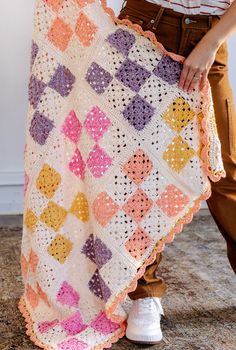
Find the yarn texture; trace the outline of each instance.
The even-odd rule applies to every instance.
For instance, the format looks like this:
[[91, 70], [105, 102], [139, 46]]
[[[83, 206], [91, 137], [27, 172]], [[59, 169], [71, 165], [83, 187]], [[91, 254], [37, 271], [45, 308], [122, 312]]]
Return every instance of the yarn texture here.
[[221, 147], [217, 132], [210, 86], [208, 80], [201, 92], [197, 89], [188, 94], [177, 87], [185, 57], [168, 52], [150, 31], [143, 31], [141, 27], [125, 19], [120, 21], [104, 1], [92, 0], [37, 0], [35, 6], [28, 94], [29, 98], [24, 156], [25, 169], [23, 231], [21, 250], [21, 267], [24, 292], [19, 302], [19, 308], [26, 320], [27, 333], [35, 344], [47, 350], [95, 350], [107, 348], [124, 335], [127, 315], [122, 305], [129, 292], [135, 290], [138, 278], [142, 276], [146, 268], [183, 227], [200, 208], [201, 202], [211, 195], [211, 181], [217, 181], [226, 176], [221, 157]]

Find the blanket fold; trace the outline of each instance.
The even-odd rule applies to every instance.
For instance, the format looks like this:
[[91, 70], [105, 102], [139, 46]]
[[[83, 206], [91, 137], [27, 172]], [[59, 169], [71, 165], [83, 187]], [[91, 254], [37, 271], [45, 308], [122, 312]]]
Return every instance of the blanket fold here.
[[135, 290], [138, 278], [142, 277], [146, 266], [153, 262], [157, 253], [163, 250], [166, 243], [170, 243], [200, 208], [201, 202], [211, 195], [211, 181], [217, 181], [226, 176], [221, 155], [221, 147], [217, 132], [210, 86], [208, 80], [203, 90], [189, 93], [177, 88], [184, 57], [168, 52], [151, 32], [144, 32], [140, 26], [127, 20], [119, 20], [103, 0], [36, 0], [34, 16], [34, 28], [32, 37], [30, 75], [28, 89], [29, 106], [27, 118], [24, 163], [25, 173], [23, 231], [21, 250], [21, 269], [24, 286], [24, 293], [19, 302], [19, 308], [26, 320], [27, 333], [35, 344], [47, 350], [95, 350], [109, 347], [124, 335], [127, 314], [123, 305], [128, 292]]

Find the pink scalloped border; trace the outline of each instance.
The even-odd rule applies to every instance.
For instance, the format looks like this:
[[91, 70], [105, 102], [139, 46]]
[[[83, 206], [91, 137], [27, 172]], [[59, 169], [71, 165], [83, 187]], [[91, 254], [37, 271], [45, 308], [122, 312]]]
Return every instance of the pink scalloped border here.
[[[164, 251], [166, 243], [171, 243], [174, 239], [176, 234], [182, 232], [184, 225], [191, 222], [194, 214], [200, 210], [202, 201], [208, 199], [211, 195], [210, 183], [208, 188], [199, 198], [194, 201], [194, 206], [189, 209], [188, 213], [178, 220], [173, 229], [164, 237], [158, 241], [149, 257], [141, 267], [132, 281], [120, 294], [115, 297], [113, 302], [109, 306], [105, 308], [106, 316], [114, 322], [121, 323], [121, 332], [113, 336], [105, 342], [95, 347], [94, 350], [101, 350], [105, 348], [109, 348], [121, 338], [125, 335], [125, 320], [117, 315], [113, 314], [118, 305], [126, 299], [127, 294], [135, 290], [137, 286], [138, 280], [144, 274], [146, 267], [154, 262], [156, 258], [156, 253]], [[203, 146], [200, 154], [203, 162], [203, 166], [206, 173], [213, 182], [219, 181], [221, 177], [226, 177], [225, 169], [217, 173], [213, 173], [209, 166], [209, 141], [207, 121], [209, 102], [210, 85], [207, 80], [207, 84], [204, 86], [203, 93], [208, 97], [204, 106], [203, 117], [201, 121], [201, 125], [204, 133], [201, 133], [201, 139]], [[140, 25], [134, 24], [130, 21], [126, 19], [121, 20], [116, 17], [114, 12], [111, 8], [107, 7], [107, 3], [106, 0], [100, 0], [102, 7], [108, 15], [112, 18], [115, 23], [128, 25], [129, 27], [134, 29], [135, 31], [151, 40], [160, 50], [175, 60], [180, 62], [184, 61], [185, 57], [166, 50], [162, 44], [158, 42], [154, 33], [150, 31], [143, 31]], [[54, 350], [54, 349], [40, 341], [35, 334], [33, 328], [33, 322], [27, 307], [23, 296], [19, 299], [18, 307], [26, 322], [26, 333], [36, 345], [46, 350]]]

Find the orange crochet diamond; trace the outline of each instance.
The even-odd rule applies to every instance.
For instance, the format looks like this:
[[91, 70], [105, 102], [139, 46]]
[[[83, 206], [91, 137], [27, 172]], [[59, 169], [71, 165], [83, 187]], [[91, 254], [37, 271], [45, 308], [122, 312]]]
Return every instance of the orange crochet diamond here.
[[172, 129], [178, 132], [180, 132], [184, 127], [188, 125], [188, 124], [195, 116], [195, 114], [190, 107], [189, 103], [183, 98], [178, 96], [168, 108], [164, 114], [163, 117], [166, 123], [170, 125]]
[[58, 231], [64, 222], [67, 214], [67, 211], [62, 207], [53, 202], [49, 202], [47, 207], [44, 210], [40, 217], [40, 220], [45, 223], [48, 227], [50, 227], [56, 231]]
[[38, 220], [37, 216], [35, 215], [33, 211], [29, 208], [27, 208], [24, 217], [24, 223], [28, 229], [32, 232], [35, 230], [35, 227]]
[[146, 215], [151, 208], [153, 204], [152, 200], [148, 198], [146, 194], [143, 190], [139, 189], [138, 188], [131, 198], [127, 201], [123, 207], [123, 209], [135, 222], [139, 223]]
[[24, 255], [22, 253], [20, 259], [21, 266], [21, 270], [24, 277], [25, 278], [27, 277], [28, 267], [28, 263]]
[[143, 230], [141, 228], [137, 228], [135, 232], [134, 233], [125, 244], [125, 246], [126, 248], [133, 257], [133, 258], [137, 259], [137, 260], [141, 258], [147, 249], [151, 241], [151, 239], [149, 235]]
[[56, 12], [61, 8], [64, 1], [65, 0], [44, 0], [45, 3], [49, 6]]
[[49, 255], [50, 255], [60, 263], [63, 264], [66, 260], [67, 256], [70, 254], [73, 245], [71, 241], [63, 235], [59, 234], [58, 233], [49, 245], [47, 249]]
[[170, 168], [172, 168], [174, 171], [179, 172], [183, 169], [190, 159], [194, 156], [195, 152], [188, 144], [187, 142], [183, 140], [181, 136], [176, 136], [173, 140], [171, 144], [169, 144], [167, 150], [165, 151], [163, 155], [163, 159], [166, 161]]
[[96, 25], [82, 12], [81, 12], [77, 21], [76, 27], [75, 31], [78, 37], [82, 44], [86, 47], [90, 46], [96, 33], [97, 29]]
[[89, 211], [88, 202], [85, 196], [82, 192], [79, 192], [72, 203], [70, 210], [71, 213], [75, 215], [78, 219], [84, 222], [87, 222], [89, 218]]
[[69, 26], [69, 25], [64, 22], [61, 18], [57, 17], [54, 21], [48, 33], [48, 37], [51, 42], [58, 48], [62, 51], [64, 51], [67, 47], [73, 33], [72, 29]]
[[29, 257], [29, 265], [34, 273], [36, 272], [36, 270], [38, 263], [39, 259], [36, 253], [31, 249]]
[[76, 0], [76, 1], [80, 7], [83, 7], [88, 5], [89, 4], [94, 3], [95, 0]]
[[47, 294], [43, 291], [38, 282], [37, 283], [37, 289], [38, 295], [50, 308], [51, 306], [48, 300]]
[[151, 171], [153, 167], [153, 165], [149, 158], [144, 152], [142, 149], [138, 149], [135, 153], [128, 161], [123, 167], [123, 171], [128, 175], [128, 177], [138, 185], [142, 183], [150, 174]]
[[26, 292], [26, 296], [32, 307], [34, 309], [38, 306], [39, 300], [39, 298], [37, 294], [32, 287], [28, 284], [27, 283]]
[[184, 209], [187, 204], [189, 203], [189, 199], [187, 195], [186, 195], [179, 189], [176, 186], [172, 185], [168, 185], [163, 193], [161, 194], [156, 203], [157, 203], [158, 207], [162, 209], [162, 211], [170, 217], [175, 216]]
[[93, 209], [94, 215], [99, 224], [103, 226], [106, 226], [112, 218], [117, 212], [119, 208], [119, 207], [113, 200], [106, 192], [101, 192], [94, 201], [93, 204]]
[[59, 185], [61, 181], [61, 177], [59, 173], [50, 166], [48, 164], [44, 164], [36, 180], [36, 188], [44, 195], [48, 198], [52, 198], [58, 188]]

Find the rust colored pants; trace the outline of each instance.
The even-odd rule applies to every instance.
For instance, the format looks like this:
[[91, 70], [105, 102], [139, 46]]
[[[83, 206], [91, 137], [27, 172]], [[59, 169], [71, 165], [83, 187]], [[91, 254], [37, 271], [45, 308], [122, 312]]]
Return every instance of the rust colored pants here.
[[[223, 162], [226, 172], [226, 177], [217, 182], [211, 182], [212, 188], [212, 195], [207, 201], [208, 208], [227, 244], [227, 253], [229, 261], [236, 274], [236, 115], [234, 106], [232, 90], [229, 83], [228, 74], [228, 47], [225, 41], [219, 48], [216, 54], [215, 60], [209, 72], [208, 78], [210, 82], [213, 98], [216, 122], [219, 136], [221, 142]], [[220, 20], [220, 16], [192, 15], [186, 15], [143, 0], [127, 0], [118, 17], [121, 19], [127, 18], [134, 23], [138, 23], [145, 30], [149, 30], [155, 33], [157, 40], [162, 43], [167, 50], [181, 55], [187, 57], [195, 46], [207, 32], [214, 25]], [[155, 262], [147, 267], [143, 276], [138, 280], [138, 284], [136, 290], [128, 294], [132, 300], [151, 296], [162, 297], [166, 290], [166, 285], [163, 279], [155, 274], [162, 257], [159, 253]]]

